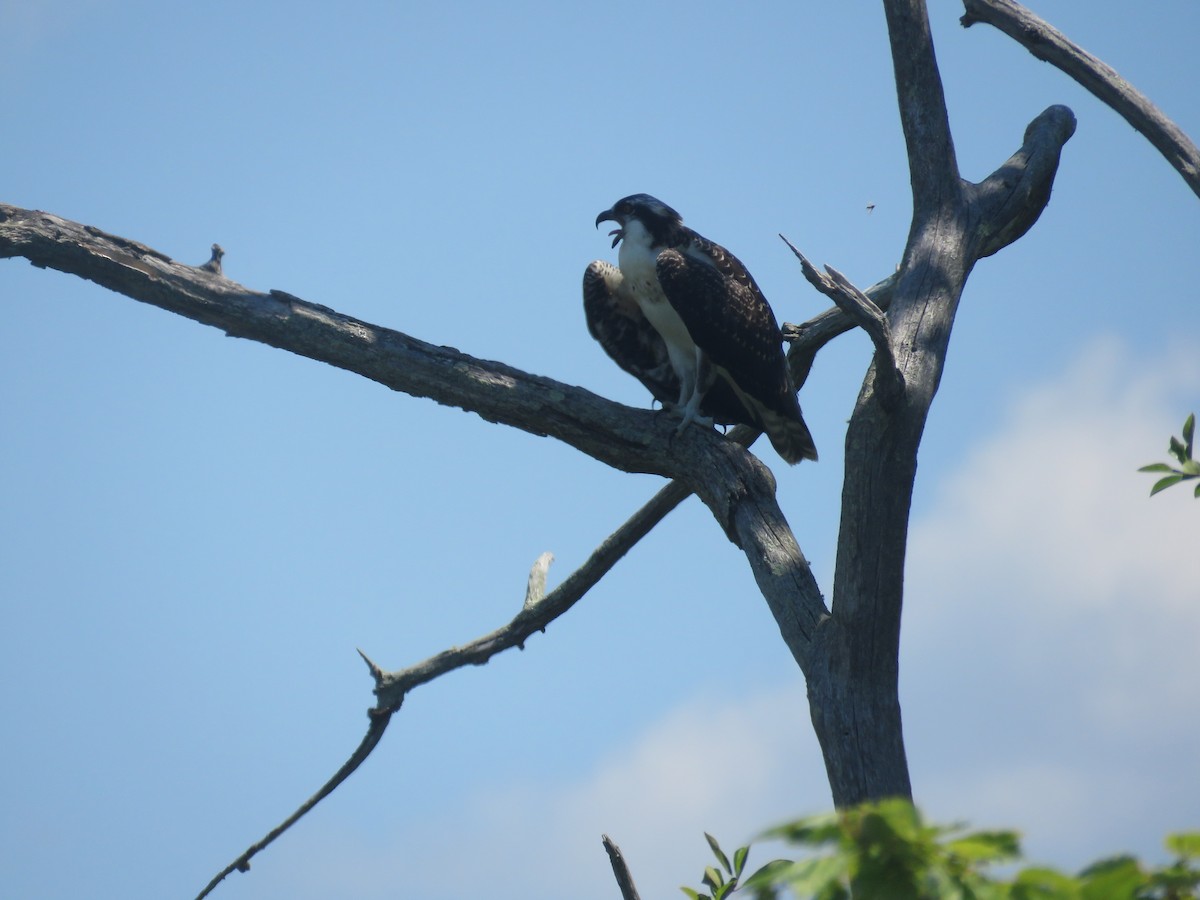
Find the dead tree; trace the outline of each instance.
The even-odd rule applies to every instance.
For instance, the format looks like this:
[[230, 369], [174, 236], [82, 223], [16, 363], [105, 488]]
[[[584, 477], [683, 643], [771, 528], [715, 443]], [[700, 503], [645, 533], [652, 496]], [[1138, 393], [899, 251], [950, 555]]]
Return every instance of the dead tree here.
[[[485, 420], [557, 439], [615, 469], [662, 476], [671, 481], [555, 590], [545, 592], [547, 556], [535, 563], [523, 608], [507, 626], [404, 670], [388, 672], [367, 660], [376, 684], [369, 731], [358, 751], [314, 798], [211, 881], [206, 894], [231, 870], [248, 868], [250, 858], [345, 779], [375, 746], [409, 690], [456, 667], [478, 663], [523, 642], [573, 605], [674, 506], [694, 492], [731, 541], [742, 550], [791, 654], [807, 680], [811, 716], [823, 753], [835, 805], [911, 794], [898, 699], [898, 658], [906, 542], [918, 446], [941, 376], [957, 307], [974, 264], [1025, 235], [1045, 209], [1064, 145], [1074, 132], [1075, 118], [1068, 108], [1054, 105], [1031, 120], [1019, 148], [981, 183], [968, 182], [959, 175], [924, 0], [884, 0], [913, 195], [912, 225], [896, 273], [863, 292], [831, 268], [821, 274], [796, 250], [806, 276], [836, 307], [803, 324], [788, 326], [790, 364], [798, 387], [823, 344], [856, 326], [868, 333], [875, 350], [846, 433], [845, 472], [835, 574], [828, 606], [776, 499], [771, 471], [746, 449], [758, 435], [742, 426], [726, 437], [696, 427], [669, 441], [675, 425], [571, 386], [364, 322], [284, 292], [252, 290], [223, 277], [215, 244], [213, 262], [200, 267], [184, 265], [145, 245], [52, 215], [0, 205], [0, 256], [25, 258], [210, 326], [351, 371], [398, 391], [475, 412]], [[966, 0], [965, 25], [984, 20], [997, 25], [1028, 13], [1007, 0]], [[1194, 187], [1195, 147], [1172, 134], [1172, 160]], [[1010, 34], [1046, 46], [1044, 23], [1024, 19]], [[1084, 58], [1066, 42], [1050, 60], [1068, 70]], [[1124, 109], [1145, 110], [1137, 96], [1128, 102]]]

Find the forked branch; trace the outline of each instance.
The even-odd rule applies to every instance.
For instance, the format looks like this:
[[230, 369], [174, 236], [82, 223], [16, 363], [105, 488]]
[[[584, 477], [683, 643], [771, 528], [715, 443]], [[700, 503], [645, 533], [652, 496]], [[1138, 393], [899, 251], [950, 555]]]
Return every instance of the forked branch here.
[[836, 269], [826, 266], [823, 274], [781, 233], [781, 238], [799, 260], [806, 279], [819, 291], [829, 297], [846, 316], [865, 331], [875, 345], [875, 364], [878, 387], [895, 402], [903, 392], [903, 377], [897, 366], [889, 324], [883, 310]]
[[[368, 711], [370, 722], [367, 734], [354, 753], [320, 789], [291, 815], [245, 851], [213, 878], [196, 899], [201, 900], [233, 871], [248, 871], [251, 859], [298, 821], [349, 777], [366, 759], [378, 744], [392, 716], [400, 707], [408, 691], [456, 669], [469, 665], [482, 665], [496, 654], [512, 647], [523, 648], [526, 640], [569, 610], [658, 520], [635, 516], [619, 528], [561, 585], [550, 593], [545, 593], [545, 579], [552, 555], [544, 552], [533, 565], [522, 610], [508, 624], [461, 647], [452, 648], [403, 670], [388, 673], [360, 651], [375, 681], [376, 705]], [[672, 483], [654, 498], [671, 508], [687, 494], [686, 490]]]

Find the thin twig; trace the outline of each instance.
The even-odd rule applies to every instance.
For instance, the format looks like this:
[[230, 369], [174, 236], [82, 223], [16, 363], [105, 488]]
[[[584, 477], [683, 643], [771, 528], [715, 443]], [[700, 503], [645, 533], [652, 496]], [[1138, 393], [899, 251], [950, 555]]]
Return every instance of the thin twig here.
[[683, 483], [671, 482], [597, 547], [585, 562], [557, 587], [532, 606], [527, 605], [507, 624], [464, 645], [450, 648], [406, 669], [384, 673], [376, 692], [380, 709], [400, 704], [408, 691], [451, 671], [470, 665], [483, 665], [495, 654], [514, 647], [523, 649], [526, 640], [569, 610], [643, 537], [668, 513], [692, 492]]
[[385, 672], [362, 651], [358, 650], [376, 682], [377, 706], [369, 711], [371, 723], [366, 736], [356, 751], [327, 783], [288, 818], [248, 849], [213, 878], [196, 899], [204, 898], [226, 877], [234, 871], [248, 871], [250, 859], [281, 835], [347, 779], [365, 760], [378, 744], [393, 712], [399, 708], [407, 691], [442, 674], [469, 664], [483, 664], [492, 655], [511, 646], [523, 646], [525, 639], [567, 611], [634, 545], [691, 492], [679, 482], [671, 482], [598, 547], [583, 565], [555, 590], [544, 594], [546, 572], [553, 557], [549, 552], [541, 555], [532, 568], [523, 610], [506, 626], [460, 648], [453, 648], [414, 666], [397, 672]]
[[197, 896], [196, 900], [203, 900], [230, 874], [235, 871], [245, 872], [249, 870], [251, 858], [267, 847], [339, 786], [364, 762], [380, 741], [390, 720], [392, 712], [371, 710], [369, 714], [370, 722], [368, 730], [358, 748], [336, 773], [311, 797], [292, 814], [217, 874]]
[[1131, 85], [1112, 68], [1077, 45], [1052, 26], [1013, 0], [963, 0], [965, 11], [959, 22], [966, 28], [980, 21], [992, 25], [1024, 47], [1035, 57], [1058, 68], [1123, 117], [1129, 124], [1146, 137], [1181, 175], [1193, 191], [1200, 197], [1200, 150], [1192, 140], [1147, 97]]

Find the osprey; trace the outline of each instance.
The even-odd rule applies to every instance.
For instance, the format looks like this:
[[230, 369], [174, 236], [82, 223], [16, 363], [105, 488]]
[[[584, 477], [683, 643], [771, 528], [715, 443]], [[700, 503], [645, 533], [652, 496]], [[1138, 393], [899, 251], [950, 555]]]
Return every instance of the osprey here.
[[679, 432], [693, 421], [748, 424], [765, 432], [782, 459], [791, 464], [818, 456], [789, 378], [780, 330], [768, 302], [742, 263], [732, 254], [683, 225], [679, 213], [647, 193], [624, 198], [597, 216], [596, 225], [603, 221], [617, 222], [612, 247], [619, 245], [618, 266], [594, 260], [585, 270], [583, 288], [585, 313], [590, 333], [619, 366], [640, 380], [664, 406], [674, 406], [682, 417]]

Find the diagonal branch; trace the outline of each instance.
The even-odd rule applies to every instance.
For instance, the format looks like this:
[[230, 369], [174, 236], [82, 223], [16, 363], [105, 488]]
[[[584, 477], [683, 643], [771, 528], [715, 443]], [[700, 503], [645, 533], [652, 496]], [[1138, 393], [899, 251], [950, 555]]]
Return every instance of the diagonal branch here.
[[341, 314], [281, 291], [258, 293], [215, 274], [172, 261], [168, 256], [138, 243], [49, 214], [0, 204], [0, 258], [23, 256], [33, 263], [83, 277], [130, 297], [226, 331], [352, 371], [395, 390], [476, 412], [483, 418], [562, 441], [619, 470], [663, 475], [683, 482], [705, 503], [733, 542], [743, 550], [761, 589], [766, 593], [793, 654], [800, 660], [807, 654], [807, 639], [825, 613], [824, 602], [776, 499], [771, 471], [737, 444], [709, 430], [692, 428], [673, 438], [675, 425], [648, 411], [634, 410], [586, 391], [497, 362], [482, 360]]
[[0, 258], [23, 256], [34, 264], [83, 277], [124, 295], [225, 331], [351, 371], [393, 389], [471, 411], [489, 420], [510, 425], [534, 434], [553, 436], [618, 469], [672, 476], [686, 472], [676, 464], [682, 447], [700, 448], [695, 439], [716, 438], [694, 428], [668, 450], [666, 436], [671, 428], [650, 413], [634, 411], [582, 389], [528, 373], [500, 363], [477, 359], [452, 348], [435, 346], [394, 330], [364, 322], [282, 291], [257, 292], [213, 273], [177, 262], [141, 244], [49, 214], [0, 204]]
[[278, 838], [338, 787], [361, 765], [380, 742], [393, 713], [371, 711], [368, 731], [353, 754], [325, 784], [293, 813], [261, 839], [252, 845], [236, 859], [215, 876], [197, 896], [196, 900], [203, 900], [227, 877], [235, 871], [244, 872], [249, 871], [251, 859]]
[[[256, 292], [225, 278], [213, 265], [195, 267], [181, 264], [145, 245], [52, 215], [0, 204], [0, 258], [23, 256], [34, 264], [86, 278], [117, 292], [222, 330], [352, 371], [395, 390], [475, 412], [487, 420], [554, 437], [617, 469], [658, 474], [677, 479], [595, 551], [590, 560], [555, 590], [543, 596], [537, 566], [523, 608], [508, 625], [463, 647], [453, 648], [409, 669], [389, 673], [372, 666], [378, 700], [372, 730], [358, 752], [312, 800], [215, 880], [248, 864], [249, 856], [274, 839], [353, 771], [378, 740], [388, 716], [398, 708], [408, 690], [457, 667], [485, 662], [496, 653], [523, 642], [569, 608], [665, 514], [692, 491], [704, 501], [732, 541], [743, 550], [789, 649], [803, 669], [809, 666], [813, 635], [828, 613], [814, 577], [775, 498], [773, 477], [766, 467], [742, 448], [758, 436], [752, 429], [735, 429], [729, 441], [705, 429], [690, 429], [668, 441], [676, 427], [649, 412], [633, 410], [577, 388], [498, 363], [485, 361], [353, 318], [282, 291]], [[820, 343], [815, 337], [804, 345], [812, 354]]]
[[[782, 328], [784, 340], [792, 344], [793, 349], [814, 356], [825, 344], [859, 326], [835, 305], [804, 323], [783, 323]], [[885, 311], [890, 307], [898, 275], [894, 273], [867, 288], [864, 292], [874, 305]]]
[[654, 499], [603, 542], [575, 572], [554, 591], [545, 594], [545, 579], [553, 554], [543, 553], [532, 566], [522, 610], [508, 624], [461, 647], [452, 648], [413, 666], [393, 672], [385, 671], [359, 650], [375, 681], [376, 706], [369, 711], [370, 724], [366, 735], [354, 753], [320, 789], [291, 815], [251, 846], [213, 878], [196, 899], [201, 900], [234, 871], [248, 872], [251, 859], [284, 833], [356, 771], [379, 743], [393, 713], [399, 709], [408, 691], [458, 668], [485, 664], [493, 655], [513, 647], [523, 648], [526, 640], [565, 613], [595, 585], [637, 541], [691, 492], [677, 482], [673, 482], [658, 493]]
[[0, 258], [23, 256], [35, 264], [83, 277], [130, 297], [223, 330], [360, 374], [392, 389], [475, 412], [483, 418], [562, 441], [621, 471], [649, 473], [683, 480], [703, 500], [735, 543], [743, 542], [732, 527], [733, 512], [741, 502], [774, 501], [769, 473], [739, 447], [709, 430], [693, 428], [674, 438], [675, 426], [647, 410], [634, 410], [579, 388], [495, 362], [478, 359], [451, 348], [434, 346], [402, 333], [359, 320], [282, 291], [257, 292], [208, 271], [172, 261], [168, 256], [138, 243], [49, 214], [0, 204]]
[[898, 400], [903, 391], [903, 378], [898, 369], [889, 325], [884, 311], [836, 269], [826, 265], [826, 273], [819, 272], [799, 249], [781, 234], [781, 238], [799, 260], [806, 279], [819, 291], [829, 297], [846, 316], [866, 332], [875, 346], [875, 364], [879, 389], [894, 401]]
[[[526, 642], [535, 633], [544, 632], [551, 623], [570, 609], [668, 512], [690, 493], [684, 485], [674, 482], [665, 487], [640, 511], [623, 524], [597, 547], [584, 563], [557, 587], [532, 603], [527, 598], [520, 611], [509, 623], [464, 645], [449, 648], [421, 662], [403, 669], [380, 673], [375, 690], [377, 700], [375, 709], [379, 712], [398, 709], [409, 691], [451, 671], [470, 665], [483, 665], [498, 653], [513, 648], [523, 649]], [[545, 553], [535, 564], [530, 580], [537, 580], [539, 567], [545, 563]]]
[[1180, 174], [1195, 193], [1200, 197], [1200, 150], [1174, 122], [1163, 114], [1147, 97], [1122, 78], [1115, 70], [1074, 43], [1046, 22], [1013, 0], [962, 0], [966, 13], [959, 19], [965, 28], [979, 22], [990, 24], [1026, 48], [1033, 56], [1058, 68], [1119, 114], [1148, 139]]

